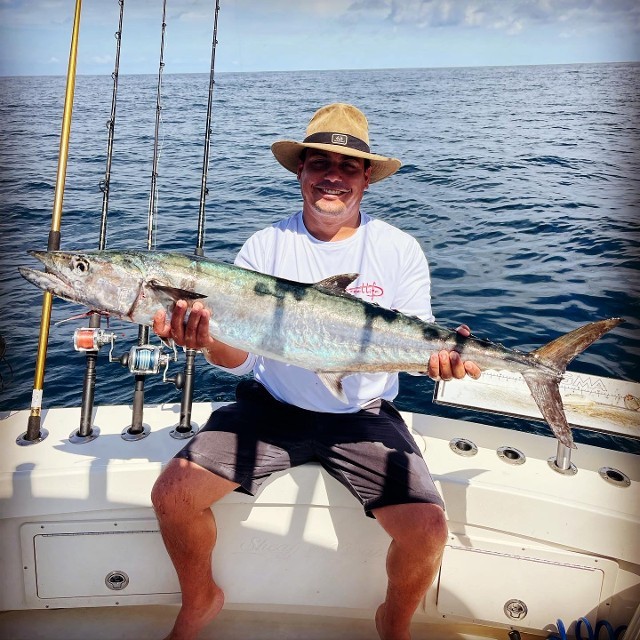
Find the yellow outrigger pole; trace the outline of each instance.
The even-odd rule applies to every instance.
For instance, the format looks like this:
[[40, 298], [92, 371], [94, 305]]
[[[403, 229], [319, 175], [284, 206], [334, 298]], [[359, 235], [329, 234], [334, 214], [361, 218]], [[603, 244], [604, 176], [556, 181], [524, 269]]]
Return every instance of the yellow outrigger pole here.
[[[51, 226], [48, 241], [48, 251], [60, 249], [60, 231], [69, 146], [71, 124], [75, 86], [77, 53], [82, 0], [76, 0], [74, 19], [68, 66], [66, 88], [60, 141], [58, 163]], [[45, 291], [43, 297], [40, 330], [32, 396], [31, 408], [27, 430], [19, 439], [19, 444], [30, 444], [41, 441], [48, 435], [47, 431], [41, 429], [41, 420], [42, 400], [46, 360], [52, 305], [52, 293]]]

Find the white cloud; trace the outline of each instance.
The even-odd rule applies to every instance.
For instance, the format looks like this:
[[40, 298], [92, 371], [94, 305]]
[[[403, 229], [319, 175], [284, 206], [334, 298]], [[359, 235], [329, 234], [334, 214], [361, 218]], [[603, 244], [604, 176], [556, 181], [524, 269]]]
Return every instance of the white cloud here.
[[[636, 27], [640, 27], [640, 4], [635, 0], [511, 0], [507, 3], [503, 0], [377, 0], [373, 3], [376, 14], [381, 14], [384, 6], [389, 20], [398, 25], [414, 25], [423, 28], [451, 28], [455, 27], [499, 29], [509, 33], [519, 32], [534, 26], [558, 23], [587, 24], [596, 24], [603, 22]], [[367, 3], [359, 1], [352, 4], [351, 11], [356, 12], [363, 18], [367, 12]]]
[[[598, 55], [603, 61], [638, 59], [637, 33], [640, 29], [640, 3], [636, 0], [302, 0], [221, 0], [218, 68], [242, 70], [394, 66], [493, 64], [504, 58], [504, 48], [508, 46], [513, 63], [554, 62], [592, 60], [593, 43], [601, 42]], [[0, 70], [33, 67], [33, 73], [50, 58], [64, 60], [68, 50], [75, 0], [0, 0]], [[205, 72], [208, 68], [215, 0], [167, 0], [167, 61], [176, 71]], [[152, 73], [157, 66], [162, 0], [126, 0], [124, 9], [122, 73]], [[83, 73], [102, 73], [112, 61], [119, 9], [117, 0], [83, 0], [79, 59]]]

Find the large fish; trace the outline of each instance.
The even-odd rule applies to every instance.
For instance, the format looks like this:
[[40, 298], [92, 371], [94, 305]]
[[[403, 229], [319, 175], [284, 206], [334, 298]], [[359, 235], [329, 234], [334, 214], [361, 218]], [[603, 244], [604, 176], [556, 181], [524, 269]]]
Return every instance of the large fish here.
[[506, 370], [522, 374], [542, 414], [559, 440], [567, 447], [575, 447], [565, 415], [558, 385], [569, 362], [593, 342], [622, 321], [616, 318], [591, 323], [560, 337], [530, 353], [520, 352], [486, 340], [462, 336], [456, 332], [370, 303], [350, 295], [346, 289], [358, 274], [338, 275], [314, 284], [304, 284], [258, 273], [222, 262], [175, 253], [134, 251], [100, 251], [79, 253], [31, 251], [46, 266], [45, 272], [22, 267], [19, 271], [27, 280], [59, 297], [134, 323], [149, 325], [159, 308], [170, 314], [177, 299], [200, 300], [212, 310], [210, 333], [231, 346], [315, 371], [337, 398], [343, 397], [341, 378], [357, 372], [423, 372], [431, 354], [444, 349], [458, 351], [465, 360], [475, 361], [481, 369]]

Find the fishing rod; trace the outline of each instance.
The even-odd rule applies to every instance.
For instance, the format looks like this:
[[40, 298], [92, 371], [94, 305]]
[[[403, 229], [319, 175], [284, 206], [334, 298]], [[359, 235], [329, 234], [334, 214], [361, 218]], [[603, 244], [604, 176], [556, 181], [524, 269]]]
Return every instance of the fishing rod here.
[[[151, 350], [144, 347], [148, 346], [150, 331], [148, 326], [140, 325], [138, 332], [138, 344], [139, 350], [135, 353], [140, 362], [129, 362], [130, 369], [135, 375], [132, 417], [131, 425], [122, 432], [122, 437], [126, 440], [138, 440], [147, 436], [150, 432], [148, 425], [143, 425], [144, 397], [147, 362], [151, 357]], [[152, 251], [155, 241], [155, 216], [157, 209], [157, 174], [159, 155], [159, 137], [161, 114], [162, 79], [164, 66], [164, 51], [166, 27], [166, 0], [163, 0], [160, 55], [156, 99], [156, 111], [153, 158], [150, 193], [148, 211], [147, 236], [147, 249]]]
[[[205, 206], [206, 198], [209, 192], [207, 185], [210, 149], [212, 109], [215, 80], [215, 57], [217, 44], [218, 18], [220, 8], [219, 0], [216, 0], [211, 51], [210, 74], [205, 132], [204, 152], [202, 172], [196, 244], [195, 251], [196, 256], [204, 256], [204, 242], [206, 218], [205, 213]], [[195, 370], [195, 359], [198, 351], [194, 349], [187, 349], [185, 366], [182, 381], [182, 389], [180, 419], [179, 423], [175, 429], [171, 430], [170, 435], [175, 438], [180, 439], [191, 437], [195, 432], [191, 423], [191, 415]]]
[[202, 173], [196, 246], [195, 253], [200, 256], [204, 256], [204, 250], [203, 250], [205, 230], [205, 201], [209, 192], [207, 185], [210, 149], [212, 109], [215, 80], [214, 74], [216, 49], [218, 42], [217, 38], [218, 24], [218, 17], [220, 9], [219, 0], [216, 1], [213, 30], [210, 70], [210, 76], [205, 133], [204, 153]]
[[102, 250], [106, 247], [106, 236], [108, 217], [108, 209], [110, 188], [111, 170], [115, 130], [119, 69], [121, 45], [123, 21], [124, 5], [125, 0], [118, 0], [120, 8], [118, 29], [115, 34], [116, 42], [116, 51], [114, 69], [112, 73], [113, 85], [111, 109], [110, 117], [107, 123], [108, 132], [107, 153], [105, 176], [100, 185], [103, 196], [99, 237], [99, 249]]
[[[70, 441], [77, 444], [90, 441], [99, 435], [99, 427], [92, 427], [92, 420], [96, 379], [96, 369], [101, 336], [99, 331], [101, 323], [101, 316], [97, 312], [90, 315], [89, 332], [77, 331], [74, 337], [74, 344], [77, 350], [85, 350], [86, 362], [79, 429], [70, 435]], [[114, 69], [112, 73], [113, 84], [111, 110], [110, 117], [107, 123], [108, 133], [106, 165], [104, 178], [100, 183], [100, 188], [103, 193], [98, 249], [103, 250], [106, 246], [106, 239], [111, 172], [116, 114], [119, 70], [124, 8], [125, 0], [117, 0], [120, 7], [118, 29], [115, 34], [116, 42], [116, 49]]]
[[[48, 238], [47, 251], [60, 250], [60, 231], [69, 149], [69, 144], [76, 78], [78, 44], [80, 24], [82, 0], [76, 0], [68, 66], [57, 170], [51, 226]], [[27, 445], [42, 441], [48, 436], [47, 430], [41, 427], [42, 402], [48, 341], [51, 318], [52, 294], [46, 291], [43, 296], [37, 356], [30, 413], [26, 432], [17, 439], [18, 444]]]

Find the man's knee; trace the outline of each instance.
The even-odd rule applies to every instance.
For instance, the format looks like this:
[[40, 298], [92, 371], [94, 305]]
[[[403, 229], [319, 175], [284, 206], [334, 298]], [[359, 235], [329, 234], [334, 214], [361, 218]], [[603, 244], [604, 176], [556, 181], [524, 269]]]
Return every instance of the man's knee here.
[[169, 514], [180, 502], [184, 503], [189, 493], [189, 488], [188, 475], [182, 465], [176, 459], [172, 459], [163, 470], [155, 482], [151, 492], [151, 501], [155, 511], [159, 517]]
[[215, 502], [228, 493], [234, 490], [238, 485], [223, 478], [194, 463], [182, 458], [175, 458], [170, 461], [157, 479], [151, 491], [151, 501], [158, 518], [169, 517], [175, 513], [185, 517], [189, 511], [200, 512], [209, 508]]
[[415, 548], [421, 548], [438, 554], [443, 548], [448, 538], [448, 529], [444, 510], [437, 505], [422, 503], [411, 503], [383, 508], [385, 513], [374, 513], [381, 523], [398, 545], [409, 545]]
[[443, 510], [439, 506], [431, 504], [417, 505], [414, 510], [413, 517], [408, 519], [405, 540], [409, 544], [420, 546], [426, 549], [435, 552], [440, 552], [443, 548], [447, 540], [448, 534], [448, 529], [445, 515]]

